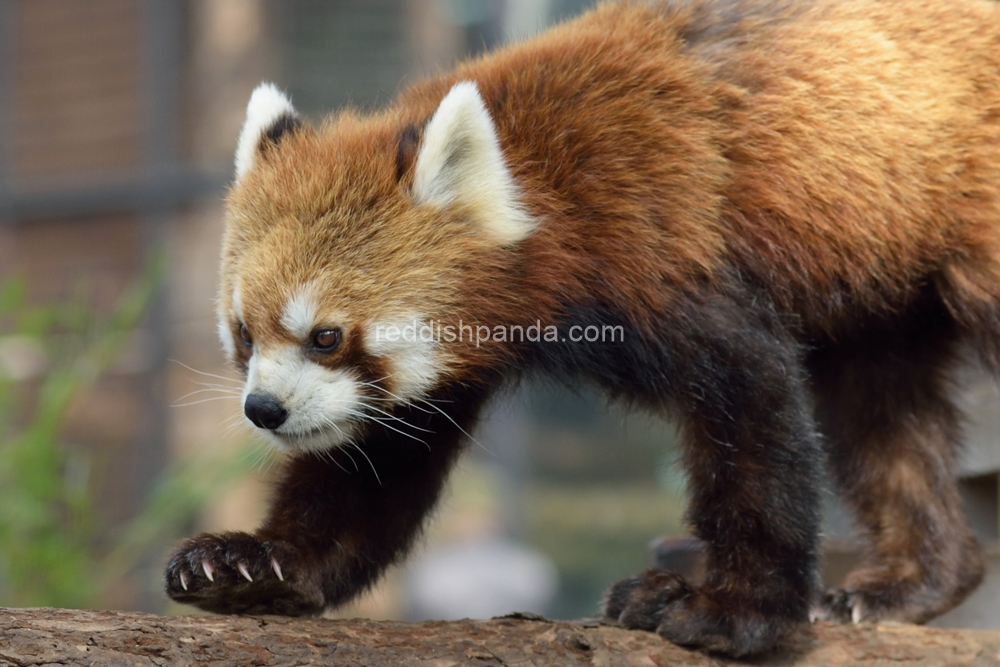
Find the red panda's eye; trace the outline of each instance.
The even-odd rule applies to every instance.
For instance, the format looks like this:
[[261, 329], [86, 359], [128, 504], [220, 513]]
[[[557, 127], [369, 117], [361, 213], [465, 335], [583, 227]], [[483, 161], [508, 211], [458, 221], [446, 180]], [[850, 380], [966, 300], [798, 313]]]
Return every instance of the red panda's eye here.
[[333, 328], [335, 329], [325, 329], [317, 331], [313, 334], [312, 341], [314, 348], [323, 352], [330, 352], [338, 347], [342, 339], [341, 329]]
[[248, 347], [252, 347], [253, 342], [248, 330], [245, 324], [240, 324], [239, 334], [240, 338], [243, 344]]

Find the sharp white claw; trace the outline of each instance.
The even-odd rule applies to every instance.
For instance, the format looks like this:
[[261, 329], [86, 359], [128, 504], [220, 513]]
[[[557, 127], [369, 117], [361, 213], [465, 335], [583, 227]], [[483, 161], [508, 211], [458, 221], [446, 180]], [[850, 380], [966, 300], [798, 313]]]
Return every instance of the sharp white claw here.
[[821, 616], [821, 612], [816, 608], [811, 608], [808, 615], [809, 621], [811, 623], [815, 623], [819, 621]]
[[249, 572], [246, 562], [241, 561], [237, 564], [237, 568], [241, 575], [249, 582], [254, 582]]
[[274, 572], [280, 581], [284, 582], [284, 579], [281, 568], [279, 564], [276, 559], [272, 557], [271, 560], [271, 566]]
[[205, 575], [209, 581], [214, 582], [214, 568], [210, 562], [206, 560], [202, 560], [202, 568]]
[[186, 591], [188, 590], [188, 583], [187, 578], [184, 572], [181, 572], [179, 575], [180, 583], [183, 589]]
[[864, 614], [864, 608], [862, 603], [860, 600], [856, 600], [852, 606], [852, 624], [858, 624], [862, 622]]

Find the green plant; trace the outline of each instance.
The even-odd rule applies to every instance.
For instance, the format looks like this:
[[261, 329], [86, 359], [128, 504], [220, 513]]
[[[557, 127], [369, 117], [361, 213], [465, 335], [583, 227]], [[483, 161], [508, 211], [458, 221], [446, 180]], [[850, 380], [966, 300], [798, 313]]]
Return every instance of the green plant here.
[[[0, 605], [83, 607], [101, 605], [102, 596], [150, 547], [178, 533], [220, 489], [247, 472], [246, 457], [219, 454], [227, 460], [182, 462], [165, 471], [142, 511], [127, 526], [111, 527], [96, 512], [93, 492], [86, 471], [91, 463], [80, 448], [68, 447], [62, 440], [62, 426], [71, 403], [116, 361], [143, 316], [159, 285], [162, 267], [156, 263], [126, 291], [109, 314], [98, 316], [83, 297], [55, 305], [35, 306], [28, 303], [23, 282], [13, 278], [0, 283]], [[11, 359], [36, 358], [33, 378], [4, 371], [4, 353]]]

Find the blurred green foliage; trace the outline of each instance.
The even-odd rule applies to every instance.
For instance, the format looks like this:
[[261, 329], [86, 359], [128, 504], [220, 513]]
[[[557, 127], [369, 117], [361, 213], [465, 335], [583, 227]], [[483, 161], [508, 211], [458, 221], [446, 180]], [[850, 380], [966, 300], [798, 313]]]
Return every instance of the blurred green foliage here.
[[[155, 546], [177, 536], [215, 494], [249, 471], [245, 455], [205, 454], [220, 461], [188, 460], [167, 470], [139, 513], [125, 526], [110, 526], [101, 517], [95, 505], [87, 452], [63, 442], [62, 426], [73, 401], [119, 358], [155, 295], [162, 275], [162, 263], [156, 263], [122, 295], [110, 313], [100, 316], [82, 295], [61, 304], [36, 306], [28, 303], [24, 282], [12, 277], [0, 283], [0, 356], [7, 355], [8, 364], [0, 363], [0, 606], [52, 606], [78, 608], [103, 606], [104, 595]], [[21, 377], [9, 370], [26, 360], [37, 368]]]

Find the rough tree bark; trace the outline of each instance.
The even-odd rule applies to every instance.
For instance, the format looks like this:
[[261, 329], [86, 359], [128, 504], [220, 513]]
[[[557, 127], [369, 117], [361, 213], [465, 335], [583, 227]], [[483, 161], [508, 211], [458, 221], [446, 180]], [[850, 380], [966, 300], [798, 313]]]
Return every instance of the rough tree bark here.
[[[723, 661], [676, 647], [654, 635], [591, 623], [554, 622], [523, 614], [486, 621], [432, 622], [419, 623], [215, 616], [165, 617], [135, 613], [44, 609], [0, 609], [0, 662], [1, 666], [58, 665], [152, 665], [275, 666], [295, 665], [418, 666], [451, 667], [460, 665], [526, 667], [536, 665], [552, 666], [661, 667], [668, 665], [702, 666], [728, 664]], [[927, 666], [1000, 665], [1000, 631], [943, 630], [904, 625], [865, 625], [852, 627], [818, 624], [798, 655], [773, 656], [753, 664], [822, 667], [845, 665]]]

